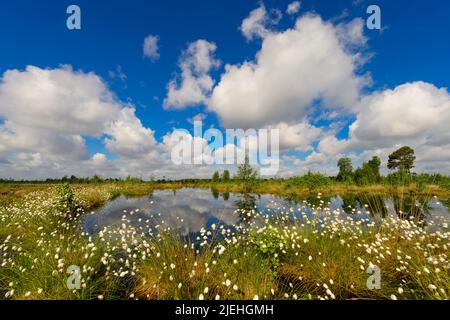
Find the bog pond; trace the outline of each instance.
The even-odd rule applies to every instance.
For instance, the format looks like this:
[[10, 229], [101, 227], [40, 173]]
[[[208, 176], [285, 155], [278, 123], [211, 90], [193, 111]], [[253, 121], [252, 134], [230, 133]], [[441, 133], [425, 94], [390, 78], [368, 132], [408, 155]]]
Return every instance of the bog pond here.
[[268, 216], [282, 212], [291, 212], [293, 216], [300, 218], [304, 214], [311, 215], [324, 209], [330, 212], [362, 221], [375, 220], [391, 215], [407, 219], [412, 216], [426, 223], [430, 221], [442, 222], [450, 221], [449, 206], [448, 200], [441, 200], [435, 197], [419, 198], [392, 196], [364, 195], [340, 195], [328, 196], [316, 194], [306, 197], [285, 198], [267, 194], [258, 195], [250, 194], [221, 193], [215, 190], [185, 188], [178, 190], [157, 190], [145, 197], [127, 198], [123, 196], [119, 196], [94, 212], [85, 216], [82, 222], [82, 226], [85, 232], [91, 235], [95, 235], [106, 227], [120, 227], [124, 220], [137, 227], [142, 226], [162, 227], [177, 231], [181, 235], [195, 235], [203, 228], [208, 228], [213, 225], [235, 226], [250, 218], [248, 212], [253, 211], [263, 216]]

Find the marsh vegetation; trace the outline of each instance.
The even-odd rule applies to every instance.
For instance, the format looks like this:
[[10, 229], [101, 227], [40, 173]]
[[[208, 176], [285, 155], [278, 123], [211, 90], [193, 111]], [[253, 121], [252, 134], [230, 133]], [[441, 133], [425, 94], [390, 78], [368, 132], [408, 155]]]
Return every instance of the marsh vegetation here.
[[[307, 197], [286, 198], [252, 193], [239, 194], [220, 190], [225, 183], [216, 182], [217, 188], [199, 190], [200, 194], [207, 192], [210, 202], [205, 203], [195, 190], [180, 190], [177, 183], [139, 183], [135, 182], [67, 185], [26, 185], [10, 186], [0, 209], [0, 249], [1, 253], [0, 291], [2, 299], [449, 299], [448, 210], [435, 216], [428, 207], [445, 202], [437, 198], [411, 198], [409, 192], [402, 197], [383, 198], [364, 193], [334, 197], [317, 192], [309, 193]], [[132, 205], [125, 209], [121, 208], [115, 219], [101, 225], [95, 219], [102, 211], [93, 211], [114, 199]], [[164, 205], [177, 194], [189, 194], [196, 210], [202, 214], [202, 221], [186, 221], [196, 215], [174, 204]], [[81, 268], [81, 289], [68, 290], [67, 285], [67, 268], [73, 264]], [[367, 268], [374, 265], [381, 269], [381, 289], [374, 290], [367, 287]], [[223, 202], [230, 204], [228, 211], [221, 211], [210, 219], [213, 208], [224, 208]], [[156, 191], [156, 186], [167, 191]], [[127, 197], [137, 202], [126, 202]]]

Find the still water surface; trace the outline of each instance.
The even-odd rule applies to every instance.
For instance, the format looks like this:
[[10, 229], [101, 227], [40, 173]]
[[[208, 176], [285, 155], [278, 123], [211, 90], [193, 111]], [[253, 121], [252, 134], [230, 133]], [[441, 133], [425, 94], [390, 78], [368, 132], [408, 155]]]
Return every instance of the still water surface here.
[[364, 218], [379, 219], [388, 215], [395, 215], [406, 218], [408, 214], [413, 214], [423, 220], [441, 222], [450, 220], [448, 201], [441, 201], [437, 198], [420, 199], [376, 196], [357, 196], [353, 195], [339, 196], [321, 196], [313, 195], [309, 197], [288, 199], [282, 197], [265, 194], [261, 195], [245, 194], [221, 193], [214, 190], [185, 188], [180, 190], [158, 190], [147, 196], [135, 198], [128, 198], [121, 196], [113, 200], [92, 214], [84, 217], [83, 224], [84, 231], [92, 235], [96, 234], [105, 227], [118, 226], [122, 225], [122, 218], [125, 214], [128, 220], [135, 226], [146, 224], [161, 225], [175, 229], [182, 235], [195, 234], [203, 227], [209, 227], [213, 224], [227, 225], [231, 226], [239, 223], [247, 211], [253, 209], [261, 213], [272, 214], [281, 210], [285, 212], [289, 210], [295, 214], [305, 213], [310, 214], [319, 206], [327, 207], [332, 211], [337, 210], [340, 214], [350, 216], [354, 219], [360, 219]]

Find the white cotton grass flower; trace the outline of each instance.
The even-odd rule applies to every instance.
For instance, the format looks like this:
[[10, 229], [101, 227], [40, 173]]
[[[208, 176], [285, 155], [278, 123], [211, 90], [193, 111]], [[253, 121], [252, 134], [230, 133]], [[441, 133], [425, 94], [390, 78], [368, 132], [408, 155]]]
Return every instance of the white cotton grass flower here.
[[431, 284], [428, 285], [428, 289], [429, 289], [433, 291], [437, 289], [437, 287], [435, 285]]
[[13, 296], [15, 291], [13, 288], [12, 290], [11, 290], [7, 292], [6, 291], [5, 298], [9, 298]]
[[178, 285], [178, 289], [180, 289], [182, 287], [182, 283], [180, 282]]
[[98, 295], [98, 300], [103, 300], [104, 298], [104, 296], [102, 295]]
[[391, 300], [397, 300], [397, 297], [393, 294], [390, 296]]
[[404, 292], [403, 288], [401, 287], [398, 288], [398, 293], [401, 294]]
[[237, 291], [238, 290], [238, 286], [236, 285], [237, 284], [233, 285], [233, 290]]
[[226, 279], [225, 284], [228, 288], [231, 284], [231, 281], [228, 279]]
[[259, 300], [259, 297], [256, 293], [253, 298], [253, 300]]
[[201, 293], [199, 296], [199, 300], [204, 300], [204, 295]]
[[216, 294], [215, 299], [216, 300], [220, 300], [220, 295]]

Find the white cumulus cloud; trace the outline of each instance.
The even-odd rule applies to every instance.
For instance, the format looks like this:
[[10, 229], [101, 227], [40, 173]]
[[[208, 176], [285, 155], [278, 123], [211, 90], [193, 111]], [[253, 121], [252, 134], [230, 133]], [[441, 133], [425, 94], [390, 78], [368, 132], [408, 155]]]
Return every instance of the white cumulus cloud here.
[[216, 112], [225, 127], [259, 127], [284, 121], [301, 121], [320, 100], [322, 108], [339, 108], [354, 105], [358, 100], [361, 88], [368, 84], [368, 77], [356, 74], [358, 54], [352, 54], [340, 39], [340, 29], [316, 15], [308, 14], [298, 19], [294, 28], [267, 34], [263, 40], [261, 50], [257, 53], [255, 61], [246, 61], [241, 64], [227, 65], [218, 84], [214, 88], [208, 106], [209, 110]]
[[148, 35], [144, 40], [143, 47], [143, 56], [150, 59], [150, 60], [154, 62], [160, 58], [158, 41], [159, 43], [159, 36], [152, 35]]
[[299, 1], [295, 1], [291, 3], [290, 3], [287, 8], [286, 11], [287, 14], [291, 15], [295, 14], [299, 12], [301, 6], [301, 2]]
[[220, 65], [220, 61], [214, 58], [214, 54], [217, 48], [215, 44], [202, 39], [189, 44], [187, 49], [182, 54], [180, 58], [179, 65], [181, 72], [180, 79], [174, 79], [170, 81], [167, 87], [167, 96], [164, 102], [164, 108], [181, 109], [188, 106], [197, 105], [201, 103], [205, 103], [209, 94], [213, 87], [214, 81], [209, 72]]

